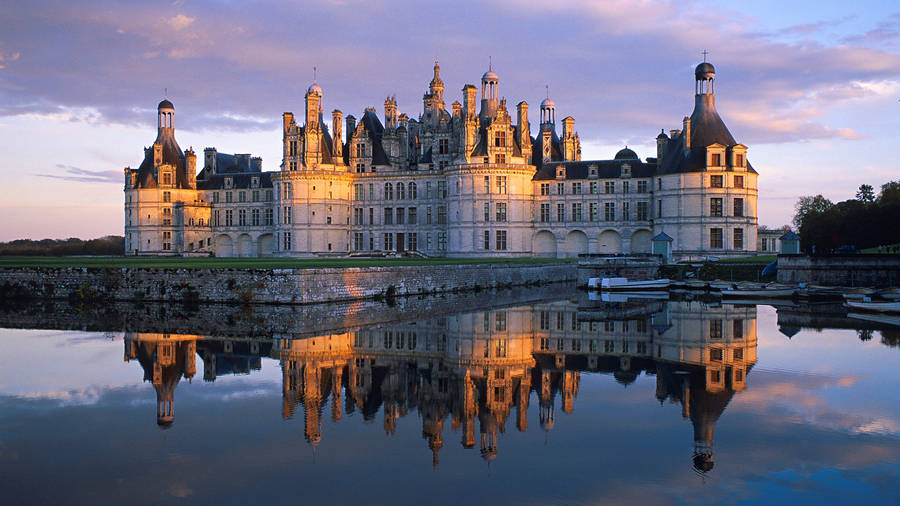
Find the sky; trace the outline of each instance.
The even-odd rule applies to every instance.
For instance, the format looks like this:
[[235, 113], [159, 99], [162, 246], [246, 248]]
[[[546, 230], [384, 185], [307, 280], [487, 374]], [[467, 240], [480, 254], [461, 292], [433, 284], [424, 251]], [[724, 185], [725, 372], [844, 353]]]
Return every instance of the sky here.
[[358, 116], [368, 106], [383, 112], [384, 97], [395, 94], [400, 111], [418, 118], [435, 59], [439, 59], [448, 109], [466, 83], [477, 84], [489, 61], [500, 77], [500, 93], [511, 105], [525, 99], [531, 106], [532, 132], [547, 85], [560, 117], [574, 116], [586, 159], [609, 159], [626, 144], [643, 158], [655, 156], [655, 137], [661, 129], [676, 129], [693, 108], [693, 69], [706, 51], [717, 72], [717, 109], [736, 139], [749, 147], [748, 158], [759, 173], [759, 224], [775, 227], [790, 223], [797, 197], [820, 193], [834, 201], [852, 198], [860, 184], [879, 185], [900, 178], [900, 164], [894, 154], [900, 123], [900, 6], [894, 1], [822, 2], [803, 1], [559, 0], [544, 2], [501, 0], [438, 3], [398, 0], [215, 1], [134, 2], [105, 0], [36, 1], [3, 3], [0, 13], [0, 240], [104, 236], [123, 233], [123, 167], [137, 167], [156, 134], [156, 104], [166, 95], [175, 105], [176, 137], [183, 149], [210, 147], [262, 157], [264, 170], [277, 170], [281, 161], [281, 113], [303, 111], [303, 96], [317, 67], [317, 81], [324, 91], [324, 108]]

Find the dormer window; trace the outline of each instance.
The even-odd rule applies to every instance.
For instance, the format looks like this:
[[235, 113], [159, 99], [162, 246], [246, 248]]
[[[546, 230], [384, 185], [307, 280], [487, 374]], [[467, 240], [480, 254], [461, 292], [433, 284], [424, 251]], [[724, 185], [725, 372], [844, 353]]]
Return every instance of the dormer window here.
[[251, 187], [254, 188], [259, 188], [259, 177], [255, 177], [255, 176], [251, 178]]
[[621, 177], [625, 178], [629, 178], [631, 175], [631, 165], [626, 163], [621, 165]]
[[172, 174], [168, 172], [163, 172], [162, 175], [162, 185], [172, 185]]
[[734, 170], [745, 170], [747, 165], [746, 158], [746, 146], [739, 144], [737, 144], [730, 149], [730, 159], [731, 165]]
[[590, 165], [589, 168], [589, 177], [594, 178], [598, 177], [598, 167], [595, 165]]
[[720, 166], [721, 164], [721, 154], [717, 153], [713, 153], [712, 155], [711, 153], [710, 164], [712, 166]]
[[556, 176], [558, 178], [564, 178], [566, 177], [565, 168], [560, 166], [561, 167], [557, 167], [557, 171]]
[[233, 188], [233, 178], [231, 177], [228, 177], [224, 178], [224, 185], [226, 189], [230, 189]]

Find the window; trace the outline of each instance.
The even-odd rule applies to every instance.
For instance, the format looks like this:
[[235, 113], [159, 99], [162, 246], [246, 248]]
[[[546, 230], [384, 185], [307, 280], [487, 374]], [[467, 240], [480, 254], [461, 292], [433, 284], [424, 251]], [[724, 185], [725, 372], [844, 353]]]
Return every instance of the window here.
[[433, 207], [429, 206], [426, 209], [426, 224], [432, 224], [432, 208]]
[[170, 203], [171, 201], [171, 192], [167, 191], [164, 191], [163, 194], [163, 202], [166, 203]]
[[368, 196], [369, 200], [374, 200], [375, 198], [374, 183], [369, 183], [368, 188]]
[[496, 222], [507, 222], [507, 203], [496, 203]]
[[426, 183], [426, 199], [432, 199], [433, 197], [432, 183], [428, 180]]
[[413, 232], [407, 234], [407, 250], [412, 251], [416, 251], [418, 248], [417, 237], [417, 233]]
[[260, 224], [260, 210], [258, 209], [253, 209], [251, 214], [252, 220], [252, 225], [255, 226], [259, 226]]
[[648, 202], [637, 202], [637, 214], [636, 219], [640, 221], [644, 221], [648, 220]]
[[540, 206], [540, 221], [545, 223], [550, 221], [550, 203], [541, 203]]
[[709, 324], [710, 334], [710, 339], [721, 339], [722, 335], [723, 325], [721, 320], [715, 319], [717, 320], [710, 320]]
[[219, 192], [214, 192], [213, 195], [213, 203], [219, 203]]
[[438, 206], [437, 213], [437, 224], [447, 224], [447, 210], [446, 206]]
[[225, 198], [226, 203], [231, 203], [233, 200], [232, 192], [228, 191], [230, 192], [225, 192], [225, 194], [226, 200]]
[[744, 198], [735, 198], [733, 203], [734, 205], [734, 217], [744, 217]]
[[494, 137], [494, 147], [505, 147], [506, 145], [507, 133], [504, 131], [496, 131]]
[[572, 203], [572, 221], [582, 221], [582, 203], [578, 202], [579, 203]]
[[582, 193], [582, 183], [580, 182], [573, 182], [572, 185], [572, 193], [576, 195], [578, 195]]
[[611, 202], [605, 202], [604, 205], [604, 221], [615, 221], [615, 203]]
[[292, 237], [291, 232], [285, 232], [283, 236], [283, 249], [286, 250], [291, 250], [292, 248]]
[[719, 249], [723, 248], [723, 233], [721, 228], [712, 228], [710, 231], [710, 247], [713, 248]]
[[359, 232], [355, 232], [354, 235], [354, 249], [355, 251], [359, 251], [363, 249], [363, 233]]
[[557, 221], [560, 222], [564, 222], [565, 220], [565, 205], [564, 203], [561, 203], [557, 204]]
[[657, 188], [658, 190], [662, 190], [662, 183], [661, 178], [657, 178]]
[[437, 198], [442, 199], [446, 198], [447, 194], [446, 181], [438, 181], [437, 184]]
[[742, 154], [735, 154], [735, 166], [738, 167], [743, 167], [744, 165], [744, 155]]
[[417, 199], [417, 184], [414, 182], [409, 182], [408, 186], [409, 196], [410, 199]]
[[486, 230], [484, 231], [483, 232], [483, 249], [488, 250], [490, 249], [490, 231]]
[[265, 197], [265, 201], [269, 202], [273, 200], [273, 191], [271, 190], [266, 190]]
[[550, 193], [550, 184], [548, 183], [541, 183], [540, 186], [540, 195], [549, 195]]
[[494, 163], [497, 164], [505, 164], [506, 162], [505, 154], [501, 153], [497, 153], [499, 154], [495, 154], [495, 159]]
[[225, 211], [225, 226], [232, 226], [233, 222], [233, 210], [229, 209]]
[[736, 176], [738, 175], [734, 176], [734, 187], [737, 188], [744, 188], [744, 176]]
[[503, 230], [499, 230], [495, 232], [496, 246], [495, 250], [503, 251], [507, 250], [507, 231]]
[[439, 154], [448, 154], [449, 152], [449, 140], [447, 139], [440, 139], [439, 142]]
[[437, 232], [436, 237], [437, 249], [440, 251], [446, 251], [447, 236], [446, 232]]
[[719, 217], [723, 216], [723, 208], [722, 210], [723, 203], [723, 198], [710, 198], [710, 216]]
[[412, 207], [408, 208], [407, 218], [407, 223], [413, 225], [417, 224], [417, 208], [415, 207]]
[[252, 193], [252, 201], [255, 202], [259, 202], [260, 200], [260, 194], [259, 190], [254, 190]]
[[717, 188], [722, 188], [723, 186], [723, 176], [721, 175], [712, 175], [714, 176], [710, 176], [710, 187]]
[[239, 211], [239, 215], [238, 224], [241, 226], [245, 226], [247, 223], [247, 214], [245, 209], [240, 209]]
[[384, 185], [384, 189], [383, 198], [386, 200], [393, 200], [394, 195], [393, 190], [393, 185], [390, 183], [385, 183]]
[[714, 349], [710, 349], [710, 360], [715, 361], [722, 361], [723, 359], [723, 350], [720, 348], [712, 348]]
[[497, 188], [497, 193], [502, 194], [507, 194], [507, 176], [496, 176]]
[[648, 191], [648, 185], [647, 181], [643, 180], [644, 181], [638, 181], [637, 184], [637, 193], [647, 193]]
[[489, 223], [491, 215], [490, 210], [490, 204], [489, 202], [485, 202], [483, 207], [483, 211], [484, 221]]
[[359, 143], [357, 144], [356, 145], [356, 158], [365, 157], [365, 153], [366, 152], [364, 143]]
[[615, 193], [615, 182], [611, 181], [608, 181], [604, 183], [604, 193], [608, 194], [612, 194]]
[[172, 184], [171, 179], [171, 174], [167, 172], [164, 172], [162, 176], [162, 180], [164, 185], [170, 185]]
[[363, 185], [361, 184], [354, 184], [354, 199], [357, 200], [363, 200], [364, 198], [364, 192]]
[[623, 193], [627, 193], [626, 194], [630, 192], [630, 182], [628, 181], [624, 181], [623, 184]]
[[598, 209], [599, 209], [598, 203], [592, 201], [589, 205], [589, 217], [590, 221], [595, 222], [599, 220], [599, 213]]
[[720, 166], [721, 164], [721, 154], [717, 153], [712, 153], [710, 159], [711, 157], [711, 161], [710, 165], [713, 166]]
[[240, 191], [238, 194], [239, 198], [239, 202], [246, 202], [246, 192], [244, 191]]
[[613, 353], [615, 348], [614, 341], [609, 340], [605, 340], [607, 341], [604, 341], [604, 352], [607, 353]]
[[733, 320], [733, 339], [743, 339], [743, 320]]
[[393, 223], [393, 208], [384, 208], [384, 213], [383, 224], [386, 225], [392, 225]]
[[733, 351], [733, 357], [734, 361], [743, 360], [743, 348], [735, 348]]
[[384, 250], [393, 250], [393, 234], [391, 233], [385, 233], [384, 236]]
[[630, 218], [630, 202], [627, 202], [627, 201], [622, 203], [622, 215], [621, 219], [627, 222]]
[[743, 248], [744, 238], [743, 229], [739, 228], [735, 228], [733, 234], [733, 248], [736, 250], [742, 250]]
[[557, 183], [557, 194], [560, 195], [564, 195], [565, 193], [565, 184], [560, 182], [561, 183]]
[[354, 211], [354, 225], [362, 225], [363, 223], [363, 209], [361, 208], [354, 208], [353, 213]]
[[265, 225], [273, 225], [274, 221], [274, 214], [273, 209], [270, 208], [265, 210]]
[[398, 182], [396, 186], [397, 190], [397, 199], [399, 200], [403, 200], [406, 198], [405, 191], [405, 186], [402, 182]]
[[546, 311], [540, 311], [540, 319], [539, 328], [542, 330], [550, 330], [550, 313]]

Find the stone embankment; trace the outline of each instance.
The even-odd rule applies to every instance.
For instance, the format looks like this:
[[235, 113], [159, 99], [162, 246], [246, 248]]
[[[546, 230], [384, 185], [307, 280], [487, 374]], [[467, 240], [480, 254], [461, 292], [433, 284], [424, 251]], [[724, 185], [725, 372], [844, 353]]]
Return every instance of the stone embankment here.
[[852, 255], [811, 256], [801, 255], [778, 255], [777, 281], [781, 283], [808, 283], [828, 286], [867, 287], [900, 286], [900, 255], [874, 254], [858, 254]]
[[271, 304], [302, 304], [387, 298], [402, 296], [478, 290], [576, 281], [576, 266], [571, 263], [548, 262], [523, 264], [491, 264], [305, 269], [166, 269], [144, 268], [0, 268], [0, 289], [6, 298], [26, 298], [137, 301], [178, 301], [212, 303]]

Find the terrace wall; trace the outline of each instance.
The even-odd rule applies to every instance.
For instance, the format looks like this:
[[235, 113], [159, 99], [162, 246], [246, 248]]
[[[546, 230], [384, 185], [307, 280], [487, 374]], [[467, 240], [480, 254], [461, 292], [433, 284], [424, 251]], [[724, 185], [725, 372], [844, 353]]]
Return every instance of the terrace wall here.
[[809, 256], [803, 255], [778, 255], [778, 264], [777, 281], [783, 283], [809, 283], [830, 286], [860, 286], [875, 287], [900, 285], [900, 255], [876, 254], [858, 254], [852, 255]]

